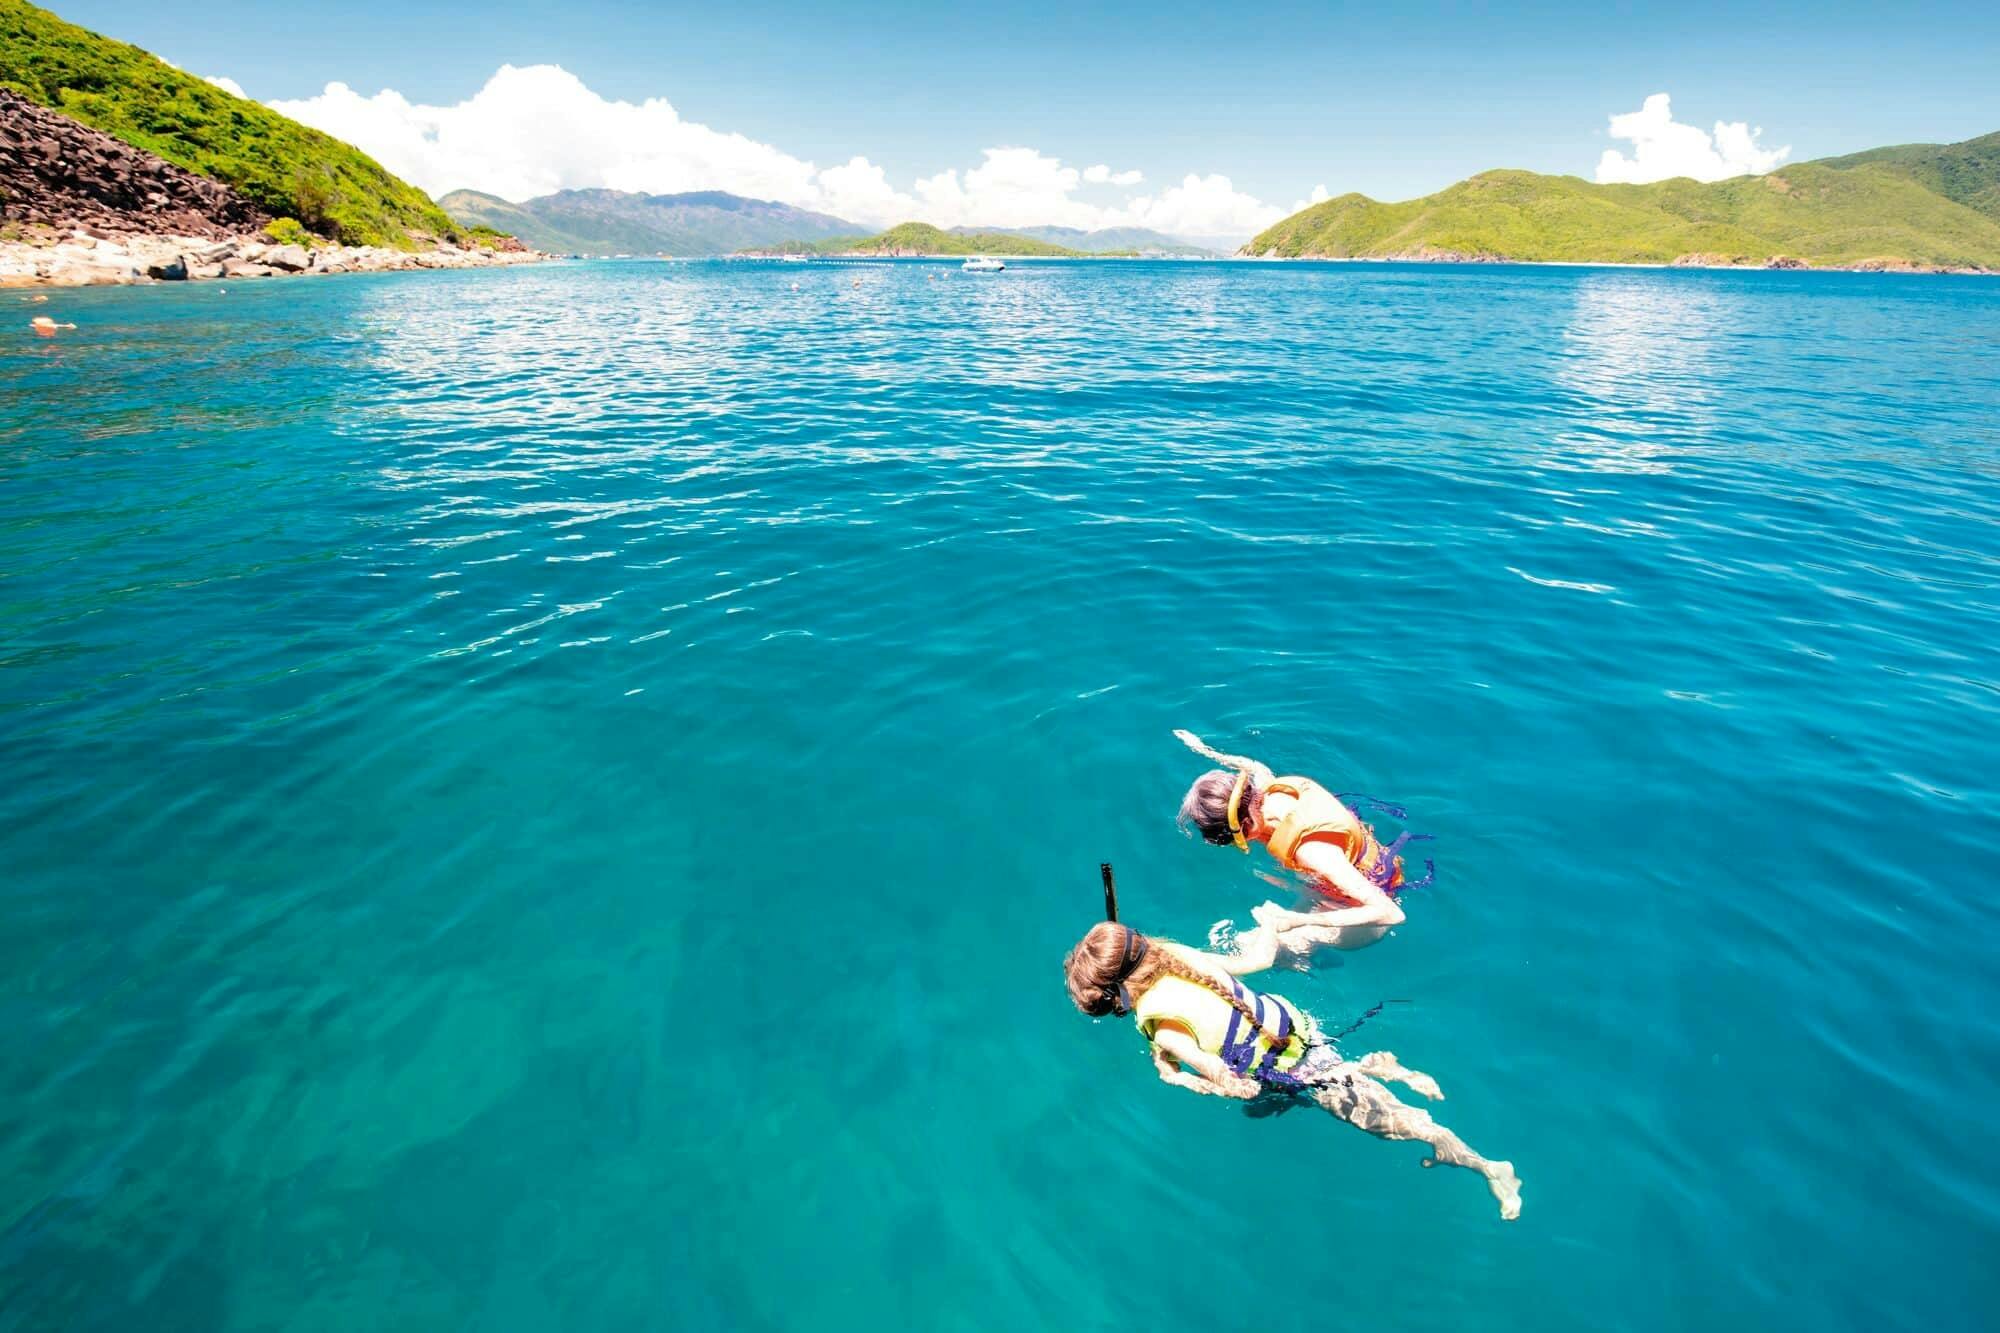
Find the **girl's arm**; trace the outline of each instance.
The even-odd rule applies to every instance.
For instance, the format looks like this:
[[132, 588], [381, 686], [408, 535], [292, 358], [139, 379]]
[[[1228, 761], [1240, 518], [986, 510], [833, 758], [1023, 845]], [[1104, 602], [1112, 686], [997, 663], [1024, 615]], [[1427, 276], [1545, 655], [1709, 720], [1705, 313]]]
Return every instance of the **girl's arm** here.
[[1226, 768], [1249, 772], [1261, 785], [1272, 780], [1276, 774], [1267, 766], [1250, 758], [1218, 752], [1205, 744], [1200, 738], [1183, 729], [1177, 729], [1173, 734], [1196, 753]]
[[1159, 1076], [1166, 1083], [1205, 1095], [1211, 1095], [1216, 1091], [1202, 1078], [1183, 1072], [1173, 1058], [1165, 1053], [1157, 1044], [1152, 1049], [1152, 1057]]
[[1207, 952], [1169, 941], [1156, 941], [1157, 946], [1166, 948], [1184, 961], [1225, 981], [1232, 976], [1248, 974], [1271, 967], [1275, 962], [1277, 947], [1276, 940], [1277, 930], [1261, 926], [1257, 930], [1239, 937], [1239, 952], [1231, 954]]
[[1312, 924], [1334, 926], [1359, 925], [1396, 926], [1406, 919], [1400, 906], [1350, 862], [1343, 850], [1330, 842], [1314, 840], [1301, 843], [1294, 855], [1304, 869], [1329, 882], [1338, 892], [1356, 902], [1358, 906], [1320, 913], [1300, 914], [1294, 925]]
[[1259, 1096], [1262, 1087], [1256, 1081], [1230, 1072], [1219, 1058], [1201, 1049], [1188, 1034], [1170, 1026], [1162, 1026], [1153, 1037], [1153, 1050], [1156, 1067], [1163, 1081], [1206, 1095], [1217, 1095], [1246, 1100]]
[[[1269, 928], [1281, 934], [1297, 930], [1320, 929], [1337, 929], [1348, 926], [1391, 925], [1401, 923], [1401, 915], [1393, 921], [1384, 920], [1380, 908], [1371, 904], [1342, 908], [1330, 908], [1301, 912], [1291, 911], [1270, 903], [1255, 910], [1260, 928]], [[1238, 939], [1250, 939], [1246, 935]]]
[[[1259, 922], [1254, 930], [1236, 934], [1234, 953], [1203, 953], [1199, 955], [1230, 975], [1240, 976], [1264, 970], [1274, 965], [1277, 956], [1279, 927], [1268, 924], [1257, 914], [1267, 910], [1283, 912], [1275, 903], [1268, 903], [1252, 912]], [[1218, 922], [1218, 927], [1226, 923]]]

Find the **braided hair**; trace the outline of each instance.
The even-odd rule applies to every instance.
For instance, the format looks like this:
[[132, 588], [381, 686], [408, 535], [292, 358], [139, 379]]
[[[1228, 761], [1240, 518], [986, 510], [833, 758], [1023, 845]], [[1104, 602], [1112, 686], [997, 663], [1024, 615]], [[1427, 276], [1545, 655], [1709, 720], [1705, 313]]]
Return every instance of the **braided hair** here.
[[1231, 987], [1175, 955], [1170, 949], [1151, 947], [1155, 942], [1119, 923], [1103, 922], [1093, 927], [1065, 957], [1064, 968], [1069, 995], [1080, 1010], [1092, 1015], [1127, 1012], [1161, 976], [1172, 975], [1208, 990], [1229, 1004], [1256, 1032], [1278, 1050], [1283, 1050], [1292, 1035], [1305, 1036], [1302, 1030], [1282, 1037], [1259, 1020], [1255, 1008]]

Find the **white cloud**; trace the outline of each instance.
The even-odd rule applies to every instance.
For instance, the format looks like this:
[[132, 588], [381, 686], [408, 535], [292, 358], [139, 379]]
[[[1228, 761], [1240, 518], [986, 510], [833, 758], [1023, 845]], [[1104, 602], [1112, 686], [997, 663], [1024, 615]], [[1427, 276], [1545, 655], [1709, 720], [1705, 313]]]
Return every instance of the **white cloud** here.
[[247, 94], [240, 84], [229, 78], [218, 76], [204, 76], [205, 81], [235, 96], [247, 98]]
[[955, 168], [918, 181], [915, 188], [924, 201], [923, 219], [942, 226], [983, 225], [1010, 227], [1048, 224], [1089, 228], [1099, 226], [1106, 210], [1071, 198], [1082, 179], [1082, 173], [1032, 148], [1005, 147], [985, 149], [983, 163], [960, 174]]
[[1262, 202], [1248, 194], [1236, 190], [1227, 176], [1212, 174], [1205, 177], [1190, 173], [1180, 183], [1156, 196], [1131, 199], [1124, 209], [1133, 224], [1192, 239], [1216, 239], [1245, 240], [1285, 216], [1286, 210]]
[[559, 66], [522, 67], [502, 66], [470, 100], [444, 107], [413, 104], [391, 89], [367, 99], [343, 83], [330, 83], [318, 98], [271, 103], [277, 110], [358, 145], [393, 171], [434, 194], [465, 186], [517, 200], [568, 188], [602, 187], [663, 193], [714, 188], [802, 205], [817, 201], [814, 165], [747, 138], [686, 121], [664, 98], [637, 103], [605, 100]]
[[1317, 184], [1306, 199], [1295, 202], [1291, 211], [1297, 212], [1309, 207], [1327, 201], [1331, 196], [1325, 184]]
[[1144, 180], [1141, 172], [1097, 164], [1079, 169], [1030, 147], [987, 147], [976, 166], [944, 169], [898, 189], [883, 169], [862, 155], [826, 168], [751, 139], [685, 120], [668, 101], [656, 97], [637, 104], [603, 98], [558, 65], [503, 66], [469, 99], [447, 107], [413, 103], [391, 89], [366, 97], [343, 83], [331, 83], [315, 98], [271, 102], [273, 108], [361, 147], [394, 172], [433, 194], [468, 187], [517, 201], [565, 189], [600, 187], [654, 194], [713, 189], [815, 209], [871, 226], [917, 219], [939, 225], [1103, 227], [1137, 225], [1185, 236], [1245, 239], [1284, 212], [1235, 189], [1227, 176], [1188, 174], [1178, 186], [1109, 203], [1090, 203], [1075, 196], [1083, 185], [1129, 189]]
[[1090, 184], [1109, 184], [1121, 187], [1127, 187], [1139, 184], [1144, 178], [1139, 170], [1114, 171], [1106, 164], [1095, 164], [1083, 170], [1083, 179]]
[[819, 191], [818, 207], [839, 217], [870, 222], [894, 222], [914, 218], [921, 211], [918, 201], [908, 194], [898, 191], [891, 185], [883, 168], [857, 155], [845, 164], [820, 170], [817, 175]]
[[1762, 131], [1742, 122], [1716, 122], [1712, 135], [1694, 126], [1673, 122], [1668, 93], [1647, 96], [1640, 111], [1610, 116], [1608, 129], [1612, 138], [1628, 140], [1634, 147], [1630, 157], [1616, 149], [1606, 149], [1597, 165], [1596, 180], [1600, 183], [1644, 183], [1684, 176], [1704, 182], [1748, 174], [1762, 174], [1775, 168], [1790, 154], [1789, 146], [1767, 151], [1756, 142]]

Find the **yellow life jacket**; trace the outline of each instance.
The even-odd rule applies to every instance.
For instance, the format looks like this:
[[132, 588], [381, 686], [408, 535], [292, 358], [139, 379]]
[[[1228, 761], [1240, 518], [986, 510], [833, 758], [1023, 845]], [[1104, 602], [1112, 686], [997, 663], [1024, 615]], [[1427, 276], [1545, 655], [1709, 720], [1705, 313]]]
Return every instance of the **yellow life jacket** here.
[[1272, 855], [1289, 870], [1304, 871], [1297, 858], [1299, 846], [1312, 839], [1334, 842], [1353, 865], [1386, 890], [1400, 887], [1403, 879], [1400, 858], [1392, 856], [1375, 837], [1372, 829], [1333, 794], [1309, 778], [1290, 776], [1274, 778], [1262, 788], [1267, 801], [1272, 792], [1293, 797], [1293, 804], [1280, 819], [1272, 821], [1272, 832], [1267, 844]]
[[1308, 1043], [1319, 1035], [1312, 1019], [1283, 997], [1255, 993], [1232, 979], [1229, 983], [1238, 997], [1256, 1014], [1265, 1032], [1282, 1035], [1282, 1043], [1275, 1043], [1251, 1026], [1240, 1011], [1211, 990], [1170, 973], [1160, 976], [1139, 998], [1133, 1010], [1139, 1030], [1151, 1042], [1163, 1023], [1171, 1022], [1188, 1031], [1201, 1049], [1220, 1058], [1233, 1073], [1252, 1077], [1289, 1070], [1304, 1056]]

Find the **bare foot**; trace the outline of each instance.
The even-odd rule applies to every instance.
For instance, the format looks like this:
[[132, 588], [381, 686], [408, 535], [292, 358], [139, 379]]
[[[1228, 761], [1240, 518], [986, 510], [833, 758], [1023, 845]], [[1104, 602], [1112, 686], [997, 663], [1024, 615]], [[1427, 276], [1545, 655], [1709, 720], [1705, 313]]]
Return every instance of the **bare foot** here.
[[1402, 1080], [1409, 1088], [1430, 1100], [1442, 1100], [1444, 1095], [1434, 1078], [1426, 1074], [1414, 1071], [1407, 1071]]
[[1489, 1161], [1487, 1177], [1489, 1188], [1499, 1203], [1502, 1219], [1510, 1221], [1517, 1219], [1521, 1210], [1521, 1183], [1509, 1161]]

